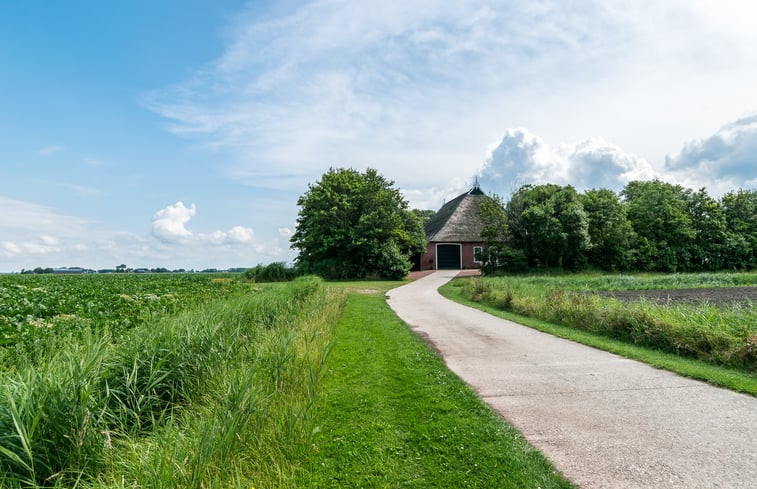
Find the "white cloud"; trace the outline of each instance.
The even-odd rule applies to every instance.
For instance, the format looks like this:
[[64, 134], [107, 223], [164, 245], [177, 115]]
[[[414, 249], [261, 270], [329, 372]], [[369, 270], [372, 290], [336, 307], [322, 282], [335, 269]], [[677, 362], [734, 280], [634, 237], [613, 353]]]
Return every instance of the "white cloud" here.
[[[584, 19], [560, 7], [560, 2], [543, 2], [539, 5], [511, 3], [505, 8], [493, 8], [487, 2], [418, 1], [359, 3], [345, 1], [311, 2], [282, 17], [261, 21], [250, 14], [243, 16], [233, 33], [227, 50], [218, 61], [183, 84], [146, 97], [151, 108], [172, 121], [171, 130], [177, 134], [200, 139], [214, 147], [229, 148], [237, 155], [237, 162], [227, 173], [252, 185], [278, 188], [300, 186], [331, 166], [377, 167], [404, 184], [422, 180], [430, 186], [444, 186], [463, 165], [471, 178], [504, 108], [524, 91], [533, 90], [527, 79], [578, 61], [584, 68], [596, 63], [602, 35], [614, 36], [613, 20]], [[544, 25], [534, 26], [531, 20], [535, 15], [545, 20]], [[569, 54], [575, 58], [569, 62], [554, 54]]]
[[262, 262], [280, 261], [287, 256], [276, 239], [256, 238], [252, 228], [238, 225], [226, 231], [217, 230], [206, 233], [194, 232], [186, 226], [197, 213], [197, 208], [194, 204], [187, 206], [180, 201], [156, 212], [153, 217], [153, 233], [149, 235], [109, 230], [101, 224], [61, 214], [50, 207], [0, 196], [0, 272], [18, 271], [22, 268], [69, 266], [82, 266], [96, 268], [112, 268], [121, 263], [136, 267], [158, 267], [196, 269], [247, 266]]
[[572, 185], [580, 190], [591, 188], [608, 188], [618, 191], [630, 180], [645, 180], [654, 178], [656, 172], [647, 161], [599, 138], [595, 137], [572, 143], [562, 143], [555, 147], [551, 147], [540, 138], [524, 128], [506, 129], [503, 139], [491, 149], [490, 154], [480, 172], [480, 182], [483, 188], [496, 193], [507, 194], [526, 183], [536, 184], [553, 183], [564, 185]]
[[186, 224], [197, 214], [197, 208], [193, 202], [188, 208], [180, 200], [176, 204], [170, 205], [154, 213], [152, 225], [153, 235], [166, 243], [227, 245], [232, 244], [248, 244], [254, 242], [254, 232], [252, 228], [236, 225], [226, 232], [220, 230], [216, 230], [209, 233], [195, 233], [186, 228]]
[[251, 228], [240, 226], [235, 226], [230, 229], [227, 235], [227, 239], [232, 242], [239, 243], [252, 243], [254, 236], [253, 230]]
[[[454, 179], [470, 179], [486, 157], [485, 147], [507, 127], [524, 126], [552, 143], [546, 160], [534, 153], [531, 163], [536, 173], [552, 171], [565, 182], [573, 172], [583, 185], [604, 184], [615, 186], [628, 179], [662, 172], [664, 155], [693, 134], [709, 133], [714, 120], [725, 120], [749, 107], [757, 108], [757, 53], [752, 4], [734, 1], [721, 3], [681, 0], [624, 2], [619, 0], [578, 2], [510, 2], [415, 0], [370, 3], [334, 0], [308, 2], [261, 17], [258, 5], [241, 14], [228, 34], [229, 41], [224, 54], [182, 83], [146, 96], [146, 105], [169, 120], [172, 132], [233, 153], [236, 161], [225, 169], [229, 177], [258, 187], [299, 189], [331, 166], [375, 167], [404, 187], [438, 194]], [[432, 201], [438, 197], [421, 197], [417, 202]], [[601, 175], [580, 174], [586, 168]], [[555, 166], [555, 156], [568, 163]]]
[[176, 204], [167, 206], [154, 214], [152, 224], [153, 234], [160, 239], [167, 241], [173, 241], [191, 237], [192, 233], [184, 227], [196, 213], [196, 207], [194, 203], [188, 208], [180, 200]]
[[714, 134], [707, 138], [689, 141], [677, 155], [668, 155], [665, 166], [668, 173], [668, 177], [690, 187], [706, 186], [713, 194], [718, 195], [730, 190], [753, 187], [757, 178], [757, 113], [724, 125]]
[[294, 233], [295, 232], [290, 229], [285, 227], [283, 228], [278, 228], [279, 237], [280, 236], [288, 240]]
[[87, 220], [61, 214], [49, 207], [25, 201], [0, 196], [0, 231], [4, 234], [14, 232], [22, 232], [26, 235], [38, 236], [42, 233], [51, 234], [63, 234], [74, 235], [80, 233], [89, 224]]

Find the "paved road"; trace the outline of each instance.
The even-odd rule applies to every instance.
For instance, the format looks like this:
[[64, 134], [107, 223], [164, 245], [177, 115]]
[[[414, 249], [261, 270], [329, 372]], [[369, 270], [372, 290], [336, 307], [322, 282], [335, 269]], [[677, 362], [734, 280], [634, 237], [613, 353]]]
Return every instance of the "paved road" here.
[[544, 453], [564, 475], [583, 488], [757, 488], [757, 399], [688, 379], [624, 358], [542, 333], [455, 303], [440, 296], [436, 289], [455, 276], [455, 271], [440, 271], [387, 293], [389, 304], [399, 316], [438, 350], [450, 368], [476, 390], [482, 399], [522, 432], [527, 439]]

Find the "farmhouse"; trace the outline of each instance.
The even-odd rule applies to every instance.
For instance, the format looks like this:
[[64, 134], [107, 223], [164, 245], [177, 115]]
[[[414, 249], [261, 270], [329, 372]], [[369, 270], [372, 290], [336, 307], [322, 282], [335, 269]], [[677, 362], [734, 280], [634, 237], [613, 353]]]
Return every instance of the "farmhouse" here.
[[477, 183], [473, 188], [443, 205], [439, 211], [426, 223], [425, 227], [427, 246], [426, 252], [421, 254], [415, 265], [419, 270], [449, 269], [467, 269], [480, 268], [481, 263], [476, 260], [475, 253], [483, 247], [483, 242], [481, 236], [483, 226], [479, 213], [480, 204], [487, 198]]

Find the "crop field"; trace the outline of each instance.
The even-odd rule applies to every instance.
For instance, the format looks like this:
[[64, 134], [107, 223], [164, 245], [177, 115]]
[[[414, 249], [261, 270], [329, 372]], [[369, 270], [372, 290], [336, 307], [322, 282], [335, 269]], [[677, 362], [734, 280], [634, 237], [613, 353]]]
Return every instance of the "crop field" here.
[[113, 274], [72, 276], [50, 275], [0, 275], [0, 344], [9, 345], [63, 332], [94, 328], [100, 331], [119, 333], [166, 314], [175, 313], [187, 307], [225, 296], [235, 291], [250, 288], [249, 284], [221, 275], [195, 274]]
[[464, 297], [506, 311], [621, 340], [626, 342], [701, 360], [713, 364], [753, 373], [757, 371], [757, 310], [754, 306], [757, 273], [707, 273], [705, 274], [515, 276], [475, 279], [457, 283]]

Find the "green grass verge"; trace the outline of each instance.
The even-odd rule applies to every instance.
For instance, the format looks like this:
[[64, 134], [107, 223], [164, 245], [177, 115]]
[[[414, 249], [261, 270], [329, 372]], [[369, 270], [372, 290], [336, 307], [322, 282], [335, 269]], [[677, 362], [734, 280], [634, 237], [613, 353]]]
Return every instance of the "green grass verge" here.
[[502, 318], [516, 322], [550, 334], [640, 361], [656, 367], [668, 370], [687, 377], [705, 381], [714, 385], [757, 396], [757, 376], [741, 371], [720, 367], [695, 359], [682, 357], [671, 353], [659, 351], [651, 348], [630, 344], [622, 341], [529, 317], [519, 315], [468, 299], [461, 294], [462, 288], [453, 281], [442, 286], [439, 290], [444, 297]]
[[516, 430], [503, 422], [389, 309], [382, 292], [391, 285], [367, 282], [349, 287], [363, 292], [351, 294], [334, 334], [334, 347], [328, 360], [322, 394], [318, 401], [313, 420], [317, 430], [298, 485], [307, 488], [346, 487], [473, 488], [573, 487], [561, 477], [539, 452], [529, 445]]

